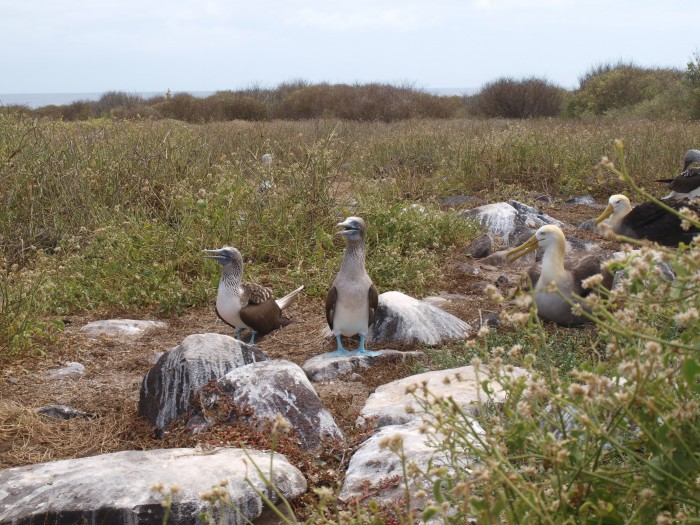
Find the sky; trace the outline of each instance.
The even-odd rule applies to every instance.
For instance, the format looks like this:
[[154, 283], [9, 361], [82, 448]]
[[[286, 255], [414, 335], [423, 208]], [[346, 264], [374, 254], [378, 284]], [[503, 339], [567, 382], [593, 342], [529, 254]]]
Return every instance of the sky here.
[[211, 91], [255, 86], [274, 87], [280, 83], [299, 79], [311, 82], [350, 83], [385, 82], [422, 88], [477, 88], [499, 78], [539, 77], [566, 88], [577, 88], [579, 78], [594, 66], [626, 60], [645, 67], [672, 67], [684, 70], [700, 47], [700, 0], [245, 0], [0, 0], [0, 93], [91, 93], [108, 91], [147, 92]]

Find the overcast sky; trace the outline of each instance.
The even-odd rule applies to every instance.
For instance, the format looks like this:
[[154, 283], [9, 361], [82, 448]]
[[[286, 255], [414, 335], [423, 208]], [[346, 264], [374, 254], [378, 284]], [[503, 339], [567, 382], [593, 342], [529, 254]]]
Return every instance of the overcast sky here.
[[505, 76], [517, 78], [536, 76], [570, 89], [578, 86], [578, 78], [592, 66], [621, 59], [646, 66], [683, 68], [700, 47], [700, 0], [248, 0], [0, 0], [0, 93], [99, 92], [114, 90], [134, 92], [157, 91], [208, 91], [249, 87], [254, 84], [269, 87], [294, 79], [335, 82], [374, 82], [407, 83], [419, 88], [478, 88], [487, 82]]

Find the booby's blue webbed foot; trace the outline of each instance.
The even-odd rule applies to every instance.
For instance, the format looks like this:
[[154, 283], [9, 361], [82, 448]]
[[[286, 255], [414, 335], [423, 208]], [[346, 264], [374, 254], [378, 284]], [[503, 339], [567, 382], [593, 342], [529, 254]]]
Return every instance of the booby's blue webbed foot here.
[[235, 338], [240, 341], [242, 341], [241, 334], [241, 329], [237, 329], [236, 332]]
[[325, 358], [344, 357], [349, 357], [355, 354], [353, 354], [353, 353], [341, 347], [342, 348], [339, 348], [335, 351], [326, 353], [321, 355]]
[[248, 344], [250, 345], [254, 345], [255, 335], [256, 337], [256, 332], [252, 332], [252, 334], [250, 340]]
[[369, 350], [362, 348], [358, 348], [358, 349], [352, 352], [350, 352], [350, 355], [359, 356], [377, 356], [381, 355], [381, 351], [375, 351]]
[[376, 351], [367, 350], [365, 347], [365, 338], [364, 334], [359, 336], [360, 340], [359, 346], [352, 355], [369, 356], [376, 356], [381, 355], [380, 352]]

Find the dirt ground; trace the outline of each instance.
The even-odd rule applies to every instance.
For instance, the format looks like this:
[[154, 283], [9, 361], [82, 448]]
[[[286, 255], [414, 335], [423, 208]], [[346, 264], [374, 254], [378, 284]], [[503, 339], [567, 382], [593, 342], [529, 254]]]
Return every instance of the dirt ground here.
[[[141, 381], [153, 362], [155, 354], [177, 346], [186, 336], [197, 333], [214, 332], [233, 335], [231, 329], [217, 319], [212, 308], [190, 310], [183, 316], [164, 318], [142, 312], [138, 315], [124, 311], [97, 311], [69, 317], [70, 323], [46, 357], [15, 361], [0, 371], [0, 469], [65, 458], [80, 457], [122, 450], [156, 448], [163, 445], [153, 438], [153, 430], [149, 423], [136, 415]], [[445, 263], [445, 278], [440, 289], [445, 293], [465, 295], [463, 299], [453, 298], [442, 307], [471, 324], [476, 330], [483, 315], [498, 310], [483, 293], [484, 282], [495, 282], [501, 275], [508, 278], [508, 286], [514, 286], [524, 268], [487, 267], [464, 255], [464, 247], [459, 247]], [[273, 359], [286, 359], [301, 365], [310, 357], [336, 349], [334, 341], [322, 337], [325, 320], [322, 300], [311, 297], [303, 297], [287, 311], [294, 323], [260, 340], [259, 347]], [[387, 365], [360, 373], [351, 381], [337, 381], [314, 385], [319, 395], [344, 432], [353, 432], [355, 418], [376, 386], [411, 374], [410, 365]], [[152, 331], [134, 340], [90, 339], [79, 332], [80, 327], [90, 321], [111, 318], [148, 318], [169, 322], [169, 329]], [[599, 214], [599, 209], [561, 204], [545, 208], [545, 212], [574, 226]], [[58, 420], [37, 414], [36, 408], [52, 404], [60, 404], [97, 415], [91, 419]], [[51, 380], [44, 375], [46, 370], [61, 367], [72, 360], [85, 365], [85, 373], [77, 379]], [[574, 235], [598, 242], [604, 249], [616, 249], [616, 244], [601, 239], [596, 233], [575, 231]], [[478, 268], [477, 276], [463, 270], [465, 264]], [[368, 345], [376, 350], [382, 346]]]

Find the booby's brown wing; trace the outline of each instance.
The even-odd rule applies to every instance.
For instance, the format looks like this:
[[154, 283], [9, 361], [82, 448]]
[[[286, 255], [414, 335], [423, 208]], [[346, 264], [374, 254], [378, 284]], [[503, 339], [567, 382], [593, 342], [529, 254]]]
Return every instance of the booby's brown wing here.
[[274, 298], [274, 296], [261, 303], [255, 303], [251, 301], [246, 306], [242, 307], [239, 315], [244, 324], [260, 335], [265, 335], [281, 327], [289, 324], [289, 320], [281, 316], [281, 311]]
[[369, 301], [369, 314], [368, 325], [371, 325], [374, 321], [378, 305], [378, 292], [376, 287], [373, 283], [369, 289], [368, 295]]
[[700, 186], [700, 168], [691, 168], [684, 171], [679, 175], [672, 179], [660, 179], [655, 182], [668, 183], [671, 190], [677, 193], [688, 193], [699, 188]]
[[334, 285], [329, 290], [326, 297], [325, 310], [327, 322], [331, 330], [333, 329], [333, 322], [335, 306], [337, 298], [337, 291]]
[[[651, 240], [667, 246], [677, 246], [680, 242], [689, 243], [700, 231], [693, 227], [686, 231], [682, 229], [680, 218], [651, 201], [646, 201], [635, 207], [622, 221], [618, 233], [630, 237]], [[700, 212], [700, 208], [689, 203], [688, 199], [669, 199], [663, 202], [677, 211], [686, 206]]]
[[240, 285], [243, 292], [240, 301], [242, 306], [250, 304], [261, 304], [272, 298], [274, 300], [274, 295], [271, 289], [258, 284], [245, 282]]

